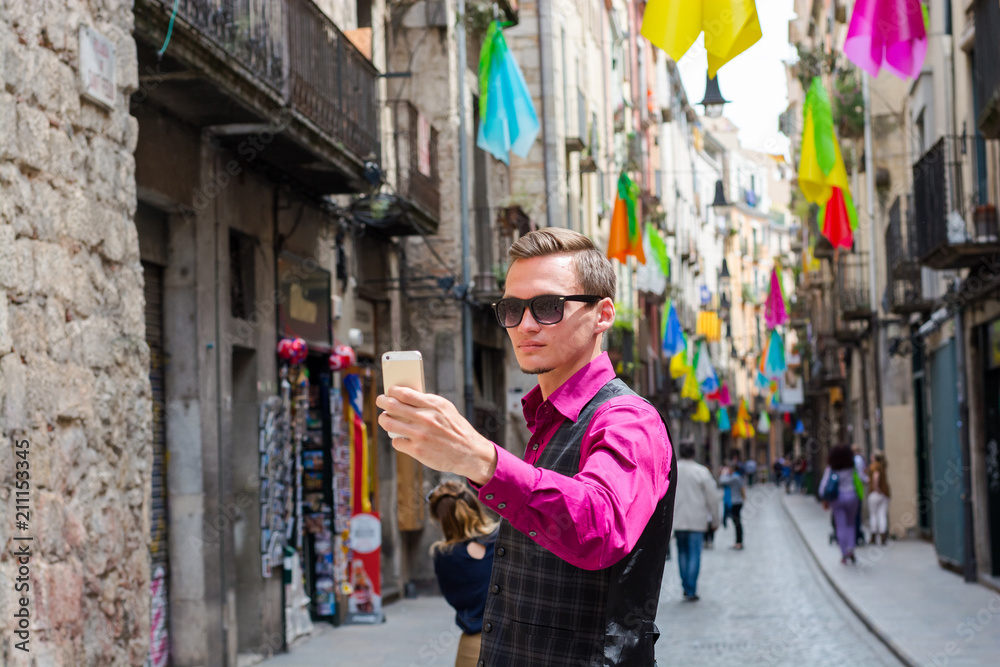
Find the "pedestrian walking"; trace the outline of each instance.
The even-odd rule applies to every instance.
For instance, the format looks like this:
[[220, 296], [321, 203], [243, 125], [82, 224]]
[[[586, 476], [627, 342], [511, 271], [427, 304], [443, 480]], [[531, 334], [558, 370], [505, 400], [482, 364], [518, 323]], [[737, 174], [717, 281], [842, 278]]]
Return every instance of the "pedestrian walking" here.
[[758, 468], [758, 464], [754, 458], [750, 457], [746, 461], [743, 466], [743, 473], [745, 476], [744, 481], [747, 486], [753, 486], [755, 476]]
[[478, 499], [502, 516], [484, 619], [480, 661], [492, 667], [541, 667], [587, 665], [650, 667], [655, 664], [654, 645], [659, 633], [654, 622], [672, 519], [677, 471], [667, 427], [656, 409], [618, 380], [609, 356], [601, 350], [603, 335], [615, 322], [616, 273], [610, 262], [588, 237], [564, 228], [549, 227], [523, 235], [510, 247], [504, 297], [492, 305], [496, 316], [509, 335], [521, 371], [538, 376], [538, 384], [521, 401], [530, 436], [523, 460], [484, 438], [445, 398], [395, 386], [376, 399], [381, 427], [401, 436], [393, 439], [393, 446], [431, 468], [464, 476], [478, 489]]
[[872, 456], [869, 472], [870, 488], [868, 499], [869, 507], [869, 524], [871, 534], [870, 538], [871, 544], [876, 544], [880, 537], [882, 546], [886, 544], [888, 539], [888, 510], [890, 495], [890, 490], [887, 475], [887, 464], [883, 452], [875, 452]]
[[799, 456], [796, 460], [793, 468], [794, 484], [798, 494], [804, 494], [806, 491], [805, 482], [805, 478], [808, 467], [808, 462], [804, 456]]
[[720, 472], [719, 484], [729, 491], [729, 508], [728, 515], [733, 521], [735, 532], [735, 542], [732, 548], [738, 550], [743, 550], [743, 529], [741, 519], [742, 504], [746, 494], [743, 476], [739, 471], [734, 461], [733, 467], [725, 466]]
[[697, 580], [699, 575], [702, 546], [706, 531], [706, 515], [710, 516], [709, 529], [714, 530], [719, 524], [719, 504], [718, 491], [714, 478], [708, 468], [695, 461], [695, 445], [690, 442], [680, 443], [674, 518], [674, 533], [677, 544], [677, 558], [684, 598], [688, 601], [698, 601]]
[[841, 562], [846, 564], [848, 560], [856, 562], [854, 551], [856, 544], [855, 518], [858, 512], [860, 501], [859, 487], [865, 481], [857, 471], [850, 445], [840, 444], [831, 448], [828, 458], [828, 464], [825, 470], [819, 487], [824, 509], [832, 509], [836, 538], [842, 554]]
[[455, 621], [462, 631], [454, 667], [475, 667], [480, 653], [482, 624], [494, 556], [497, 523], [489, 520], [475, 495], [466, 484], [456, 481], [445, 481], [433, 489], [428, 496], [431, 517], [440, 524], [445, 538], [434, 543], [431, 548], [435, 572], [440, 589], [446, 600], [456, 611]]

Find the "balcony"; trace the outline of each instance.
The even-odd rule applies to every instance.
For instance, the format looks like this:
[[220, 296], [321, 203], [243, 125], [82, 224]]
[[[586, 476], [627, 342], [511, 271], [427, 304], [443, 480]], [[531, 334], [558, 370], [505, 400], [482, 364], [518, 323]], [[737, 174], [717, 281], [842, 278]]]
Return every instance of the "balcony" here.
[[872, 308], [869, 289], [869, 264], [867, 252], [859, 252], [851, 253], [841, 252], [837, 264], [836, 281], [837, 306], [840, 317], [846, 321], [866, 320], [872, 315]]
[[820, 339], [818, 352], [814, 366], [814, 374], [824, 386], [829, 387], [842, 386], [846, 384], [847, 377], [844, 353], [844, 348], [831, 339], [825, 337]]
[[317, 195], [359, 192], [363, 187], [362, 172], [366, 161], [380, 162], [377, 86], [378, 71], [354, 44], [311, 0], [177, 0], [177, 14], [166, 53], [160, 59], [158, 51], [165, 40], [174, 0], [136, 0], [134, 10], [141, 89], [133, 96], [133, 109], [146, 102], [212, 134], [219, 143], [263, 171], [279, 172], [283, 181], [289, 178], [307, 191]]
[[901, 200], [897, 196], [889, 210], [889, 224], [886, 232], [885, 243], [887, 263], [886, 269], [888, 290], [889, 306], [893, 313], [904, 315], [912, 313], [926, 313], [931, 311], [932, 302], [924, 298], [921, 283], [921, 268], [917, 260], [914, 235], [909, 233], [912, 229], [912, 225], [904, 225], [902, 211]]
[[[922, 265], [939, 270], [968, 268], [978, 265], [984, 258], [1000, 252], [1000, 227], [997, 220], [996, 185], [991, 190], [988, 176], [986, 155], [997, 155], [999, 142], [978, 140], [964, 135], [956, 137], [943, 137], [923, 156], [913, 168], [914, 213], [910, 229], [915, 235], [917, 253]], [[967, 190], [963, 182], [963, 167], [969, 158], [970, 148], [973, 152], [976, 190]]]
[[432, 127], [430, 121], [409, 101], [394, 102], [394, 112], [396, 128], [394, 134], [394, 147], [396, 159], [396, 190], [398, 194], [413, 203], [436, 230], [440, 215], [440, 182], [437, 151], [438, 131]]
[[1000, 31], [1000, 4], [991, 0], [976, 0], [974, 11], [975, 37], [975, 56], [973, 76], [977, 106], [975, 110], [978, 127], [987, 138], [1000, 139], [1000, 51], [997, 47], [996, 39]]

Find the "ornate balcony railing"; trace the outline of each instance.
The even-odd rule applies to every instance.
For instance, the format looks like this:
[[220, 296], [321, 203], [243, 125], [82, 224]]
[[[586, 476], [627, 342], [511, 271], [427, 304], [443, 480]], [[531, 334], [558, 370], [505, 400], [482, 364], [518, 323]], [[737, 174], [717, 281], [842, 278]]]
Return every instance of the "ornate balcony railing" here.
[[[300, 113], [320, 131], [357, 160], [380, 160], [377, 87], [378, 72], [372, 64], [331, 20], [310, 0], [178, 0], [171, 50], [184, 47], [201, 70], [206, 70], [227, 88], [232, 81], [248, 82], [270, 91], [268, 95]], [[174, 7], [174, 0], [136, 0], [137, 25], [140, 11], [157, 25], [165, 24]], [[215, 71], [219, 67], [227, 71]]]
[[871, 301], [869, 287], [869, 257], [867, 252], [857, 252], [851, 253], [841, 252], [838, 259], [836, 280], [838, 309], [840, 316], [845, 320], [856, 320], [868, 318], [871, 314]]
[[[918, 255], [922, 264], [937, 270], [965, 268], [977, 265], [984, 258], [1000, 251], [1000, 227], [997, 216], [996, 186], [990, 184], [990, 177], [996, 178], [997, 168], [990, 169], [990, 158], [996, 161], [998, 148], [995, 141], [985, 141], [972, 135], [943, 137], [927, 151], [913, 168], [914, 213], [910, 230], [915, 236]], [[974, 185], [967, 189], [963, 177], [963, 169], [971, 153], [973, 160]]]
[[[889, 210], [889, 224], [886, 231], [885, 243], [887, 260], [886, 269], [889, 303], [891, 311], [898, 314], [908, 314], [914, 312], [930, 311], [930, 301], [924, 299], [921, 282], [921, 268], [917, 260], [917, 253], [911, 225], [904, 224], [901, 199], [897, 196]], [[913, 215], [911, 209], [907, 215]]]
[[1000, 51], [997, 47], [997, 37], [1000, 33], [1000, 3], [990, 0], [976, 0], [974, 11], [975, 37], [975, 56], [973, 74], [976, 104], [975, 110], [978, 127], [986, 136], [996, 139], [1000, 137]]

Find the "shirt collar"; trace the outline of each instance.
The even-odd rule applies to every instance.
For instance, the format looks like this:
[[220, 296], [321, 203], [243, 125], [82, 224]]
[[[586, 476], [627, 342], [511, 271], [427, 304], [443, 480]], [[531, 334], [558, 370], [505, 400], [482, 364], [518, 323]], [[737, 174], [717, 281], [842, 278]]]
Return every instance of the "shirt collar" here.
[[[551, 394], [548, 400], [561, 415], [575, 422], [581, 411], [605, 384], [617, 376], [606, 351], [597, 357], [579, 370]], [[522, 409], [529, 429], [533, 428], [538, 409], [543, 402], [540, 387], [536, 385], [529, 393], [522, 398]]]

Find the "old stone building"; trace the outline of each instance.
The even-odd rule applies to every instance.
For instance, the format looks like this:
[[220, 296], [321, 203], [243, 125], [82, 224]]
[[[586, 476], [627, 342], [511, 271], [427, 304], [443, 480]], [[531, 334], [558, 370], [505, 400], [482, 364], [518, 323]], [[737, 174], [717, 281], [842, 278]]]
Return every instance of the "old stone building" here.
[[[5, 519], [0, 526], [1, 557], [0, 663], [9, 664], [100, 665], [144, 664], [149, 644], [149, 493], [152, 421], [139, 246], [133, 219], [136, 207], [135, 160], [138, 124], [129, 112], [129, 96], [138, 86], [131, 3], [110, 0], [98, 3], [50, 3], [45, 12], [33, 3], [4, 3], [0, 15], [0, 191], [0, 456]], [[14, 522], [16, 479], [29, 482], [28, 508], [22, 524]], [[19, 564], [11, 555], [16, 544], [31, 544], [31, 557]], [[15, 593], [15, 578], [24, 575], [26, 566], [28, 589]], [[27, 628], [14, 615], [19, 609], [29, 610]]]

